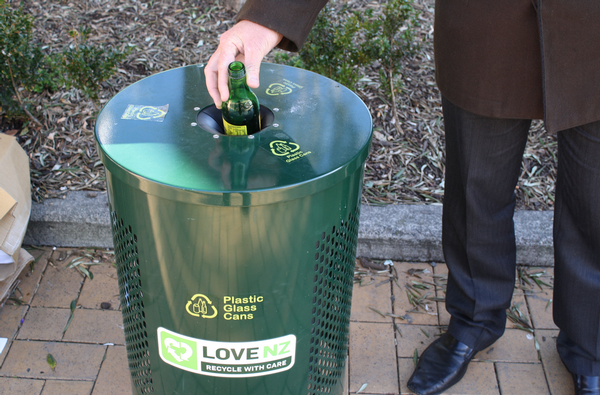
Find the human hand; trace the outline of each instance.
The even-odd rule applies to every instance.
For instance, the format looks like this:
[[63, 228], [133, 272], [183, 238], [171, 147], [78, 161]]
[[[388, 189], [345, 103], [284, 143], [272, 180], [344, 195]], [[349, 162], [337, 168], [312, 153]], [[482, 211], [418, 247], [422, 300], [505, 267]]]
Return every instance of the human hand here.
[[217, 108], [221, 108], [221, 103], [229, 98], [227, 65], [236, 60], [241, 61], [245, 65], [247, 76], [247, 83], [250, 88], [259, 88], [259, 74], [261, 61], [284, 37], [280, 34], [263, 26], [247, 20], [243, 20], [221, 35], [219, 46], [209, 60], [204, 70], [207, 89]]

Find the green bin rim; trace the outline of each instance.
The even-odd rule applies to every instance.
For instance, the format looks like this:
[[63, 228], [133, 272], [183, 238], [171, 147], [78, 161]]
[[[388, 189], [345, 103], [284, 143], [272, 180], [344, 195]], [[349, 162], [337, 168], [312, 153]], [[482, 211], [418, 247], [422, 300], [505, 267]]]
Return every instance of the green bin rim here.
[[[262, 105], [276, 110], [275, 124], [258, 133], [249, 145], [254, 153], [260, 151], [264, 162], [264, 145], [283, 136], [300, 146], [321, 148], [321, 139], [326, 140], [322, 151], [306, 160], [304, 165], [278, 165], [280, 174], [275, 185], [262, 185], [245, 188], [221, 188], [216, 175], [210, 173], [211, 183], [199, 184], [180, 182], [177, 178], [175, 165], [166, 160], [164, 173], [156, 176], [138, 164], [152, 159], [144, 150], [144, 139], [156, 139], [158, 147], [172, 147], [183, 152], [194, 144], [198, 145], [194, 154], [200, 158], [199, 163], [208, 169], [208, 156], [218, 140], [226, 147], [221, 155], [235, 156], [229, 146], [234, 140], [246, 137], [215, 135], [195, 123], [199, 110], [213, 105], [212, 100], [206, 91], [203, 65], [192, 65], [161, 72], [142, 79], [121, 91], [103, 107], [96, 123], [95, 136], [100, 157], [108, 172], [124, 182], [147, 193], [172, 200], [214, 205], [240, 206], [275, 203], [303, 197], [331, 187], [363, 166], [369, 152], [373, 127], [369, 109], [353, 92], [334, 81], [313, 72], [282, 65], [263, 63], [261, 67], [261, 88], [255, 91]], [[161, 100], [171, 104], [163, 123], [147, 122], [119, 118], [127, 104], [148, 103], [155, 106]], [[274, 86], [282, 91], [284, 84], [277, 81], [286, 81], [291, 94], [269, 95], [269, 89]], [[255, 166], [264, 173], [270, 170], [270, 163], [259, 163]], [[258, 154], [248, 159], [247, 168], [256, 165]], [[326, 149], [332, 146], [339, 149], [335, 152]], [[130, 160], [128, 148], [133, 157], [140, 160]], [[176, 135], [168, 140], [164, 140], [166, 135]], [[171, 174], [175, 174], [175, 180], [171, 181]], [[300, 81], [303, 86], [291, 81]], [[313, 173], [306, 171], [307, 165]]]

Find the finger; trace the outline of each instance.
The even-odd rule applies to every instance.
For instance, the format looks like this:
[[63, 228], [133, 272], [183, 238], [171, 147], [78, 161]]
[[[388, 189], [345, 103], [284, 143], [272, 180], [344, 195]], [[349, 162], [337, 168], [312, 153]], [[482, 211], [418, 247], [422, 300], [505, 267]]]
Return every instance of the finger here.
[[248, 53], [245, 57], [246, 78], [248, 86], [255, 89], [259, 87], [260, 83], [259, 79], [261, 62], [264, 56], [261, 52], [255, 51], [248, 51]]
[[227, 32], [220, 38], [220, 43], [217, 49], [210, 59], [205, 69], [205, 73], [207, 89], [217, 108], [221, 108], [222, 102], [226, 101], [229, 97], [228, 82], [228, 65], [233, 62], [240, 51], [236, 43], [232, 41]]
[[230, 31], [225, 33], [221, 36], [220, 43], [218, 50], [220, 54], [218, 58], [218, 86], [221, 101], [227, 101], [229, 97], [228, 82], [228, 65], [237, 59], [238, 55], [243, 54], [244, 48], [244, 43], [237, 35], [233, 34]]
[[217, 108], [221, 108], [222, 102], [221, 97], [221, 93], [218, 86], [218, 64], [219, 52], [217, 51], [212, 55], [204, 69], [206, 84], [208, 92], [211, 97]]
[[224, 59], [222, 55], [219, 59], [218, 74], [218, 88], [220, 95], [220, 100], [223, 102], [227, 101], [229, 97], [228, 80], [228, 65], [236, 58], [230, 59]]

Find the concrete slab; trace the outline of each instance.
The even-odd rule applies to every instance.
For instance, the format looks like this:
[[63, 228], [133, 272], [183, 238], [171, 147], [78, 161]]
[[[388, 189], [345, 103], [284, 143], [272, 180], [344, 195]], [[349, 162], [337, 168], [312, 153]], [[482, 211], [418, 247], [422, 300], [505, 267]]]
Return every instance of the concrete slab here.
[[[92, 381], [96, 379], [101, 362], [105, 354], [105, 347], [98, 345], [52, 342], [44, 342], [15, 340], [12, 345], [7, 357], [0, 371], [0, 376], [8, 376], [22, 378], [55, 379]], [[54, 372], [47, 362], [47, 354], [52, 355], [57, 362]]]
[[516, 394], [539, 395], [549, 395], [549, 390], [541, 363], [526, 364], [508, 363], [497, 363], [496, 368], [500, 390], [503, 395]]
[[365, 256], [374, 258], [422, 262], [443, 261], [443, 256], [441, 248], [441, 221], [442, 207], [431, 205], [401, 205], [373, 206], [363, 205], [361, 208], [359, 234], [358, 256]]
[[408, 381], [414, 370], [415, 366], [414, 362], [412, 358], [399, 358], [398, 361], [399, 372], [400, 394], [404, 395], [407, 394], [414, 395], [414, 393], [408, 390], [406, 384]]
[[[441, 227], [442, 205], [399, 205], [377, 206], [363, 205], [361, 209], [358, 248], [358, 256], [419, 262], [443, 261], [441, 242]], [[24, 243], [30, 245], [93, 247], [113, 247], [107, 193], [69, 192], [63, 199], [48, 199], [42, 203], [33, 203], [29, 224]], [[551, 266], [553, 262], [552, 235], [552, 211], [517, 211], [514, 218], [516, 231], [517, 247], [517, 259], [519, 263], [541, 266]]]
[[40, 282], [39, 287], [31, 303], [33, 306], [44, 307], [69, 308], [72, 301], [77, 299], [84, 279], [77, 269], [67, 267], [70, 261], [66, 260], [60, 262], [56, 259], [53, 264], [48, 264], [42, 280]]
[[17, 305], [5, 305], [0, 311], [0, 337], [12, 339], [17, 332], [21, 324], [21, 320], [27, 311], [28, 306], [24, 305], [19, 306]]
[[[119, 294], [117, 270], [112, 264], [101, 264], [90, 267], [93, 274], [93, 279], [86, 278], [78, 300], [78, 305], [88, 309], [104, 309], [115, 310], [119, 310], [120, 303], [119, 300]], [[109, 303], [110, 307], [106, 304]]]
[[485, 362], [478, 362], [474, 361], [469, 364], [469, 368], [463, 379], [458, 383], [443, 393], [446, 395], [500, 395], [494, 364]]
[[[433, 270], [430, 264], [423, 263], [419, 264], [411, 263], [395, 263], [394, 267], [398, 276], [398, 281], [393, 283], [394, 307], [394, 313], [402, 317], [402, 321], [418, 325], [438, 325], [438, 317], [437, 304], [435, 300], [436, 294], [433, 277]], [[417, 305], [413, 304], [419, 300], [421, 301]], [[411, 299], [408, 298], [410, 293]]]
[[[523, 321], [528, 322], [531, 326], [531, 318], [525, 296], [524, 294], [519, 292], [520, 293], [514, 293], [512, 298], [510, 311], [517, 317], [521, 318]], [[507, 314], [506, 328], [517, 329], [520, 324], [516, 323], [511, 320]]]
[[474, 360], [506, 362], [536, 363], [538, 360], [533, 334], [523, 330], [517, 329], [506, 329], [505, 334], [491, 346], [477, 353]]
[[[12, 300], [0, 307], [0, 337], [7, 339], [7, 346], [0, 355], [0, 395], [8, 389], [13, 393], [40, 395], [91, 395], [131, 394], [131, 386], [125, 347], [99, 344], [123, 342], [120, 311], [98, 309], [98, 302], [102, 301], [116, 289], [117, 280], [110, 265], [92, 266], [96, 280], [86, 279], [81, 289], [82, 276], [70, 268], [78, 277], [74, 289], [80, 289], [77, 311], [66, 335], [60, 336], [70, 312], [69, 307], [46, 307], [36, 304], [36, 291], [44, 294], [50, 306], [66, 304], [71, 299], [60, 292], [49, 292], [46, 275], [54, 286], [70, 286], [56, 278], [58, 272], [67, 278], [71, 272], [59, 270], [70, 262], [69, 257], [82, 256], [84, 249], [65, 250], [44, 248], [44, 256], [36, 265], [34, 272], [24, 271], [30, 277], [23, 277], [24, 304], [16, 305]], [[413, 357], [416, 348], [418, 355], [445, 329], [434, 320], [408, 322], [395, 317], [402, 309], [399, 298], [406, 295], [404, 284], [418, 281], [424, 284], [435, 283], [436, 296], [442, 297], [448, 267], [442, 264], [396, 262], [393, 266], [398, 274], [398, 282], [386, 282], [388, 273], [375, 276], [371, 285], [361, 287], [358, 282], [354, 284], [354, 303], [351, 316], [348, 374], [351, 394], [356, 394], [363, 384], [368, 384], [361, 394], [377, 395], [410, 394], [405, 384], [414, 369]], [[506, 334], [490, 348], [479, 353], [462, 381], [444, 394], [472, 394], [511, 395], [519, 393], [551, 395], [572, 393], [571, 378], [556, 353], [556, 337], [558, 333], [551, 324], [551, 305], [547, 308], [551, 290], [531, 283], [528, 287], [517, 286], [513, 303], [521, 303], [520, 309], [532, 322], [540, 351], [536, 350], [534, 341], [528, 332], [517, 329], [508, 321]], [[525, 274], [552, 284], [553, 269], [530, 267]], [[56, 372], [51, 370], [46, 360], [48, 352], [57, 360]], [[444, 321], [443, 301], [437, 301], [440, 320]], [[370, 306], [386, 313], [390, 311], [394, 314], [383, 317], [372, 310]], [[429, 269], [430, 273], [420, 272], [413, 269]], [[58, 269], [47, 263], [49, 258]], [[55, 297], [60, 303], [51, 302]]]
[[[479, 362], [470, 362], [468, 371], [460, 382], [443, 393], [445, 395], [500, 395], [494, 365], [493, 363]], [[414, 364], [412, 359], [404, 358], [400, 358], [399, 363], [400, 371], [399, 375], [401, 386], [401, 395], [415, 395], [406, 388], [406, 383], [410, 377], [414, 369]], [[522, 394], [522, 392], [516, 392], [509, 395]]]
[[413, 358], [416, 350], [417, 354], [420, 356], [423, 352], [441, 333], [440, 329], [435, 326], [428, 326], [405, 324], [396, 324], [396, 328], [397, 356], [400, 358]]
[[64, 337], [64, 341], [83, 343], [94, 343], [103, 344], [108, 343], [124, 345], [125, 340], [122, 315], [120, 311], [101, 310], [101, 311], [89, 309], [75, 309], [74, 317]]
[[41, 395], [90, 395], [92, 390], [94, 386], [94, 382], [78, 381], [69, 381], [51, 380], [47, 380]]
[[127, 357], [127, 352], [124, 346], [110, 346], [107, 351], [106, 356], [99, 373], [94, 390], [92, 395], [130, 395], [132, 392], [131, 377], [129, 373]]
[[553, 293], [551, 289], [550, 289], [533, 294], [527, 294], [526, 297], [534, 327], [538, 329], [559, 329], [553, 321], [552, 312], [552, 303]]
[[112, 246], [112, 237], [110, 227], [110, 219], [107, 194], [81, 191], [67, 193], [63, 199], [48, 199], [41, 203], [32, 204], [30, 219], [24, 244], [34, 245], [67, 246], [84, 247], [88, 246], [107, 247]]
[[445, 304], [445, 294], [447, 282], [448, 272], [447, 266], [444, 264], [438, 264], [433, 267], [434, 273], [434, 282], [436, 285], [436, 296], [438, 299], [437, 305], [438, 317], [439, 325], [447, 327], [449, 324], [450, 318], [450, 314], [447, 312]]
[[33, 264], [27, 265], [22, 271], [15, 282], [18, 288], [14, 294], [14, 297], [18, 299], [25, 304], [30, 304], [39, 286], [40, 281], [46, 268], [51, 249], [50, 248], [38, 250], [33, 248], [30, 252], [34, 258]]
[[391, 322], [391, 318], [382, 316], [381, 314], [392, 313], [392, 308], [390, 294], [390, 284], [388, 276], [378, 276], [374, 275], [363, 278], [365, 285], [356, 284], [353, 289], [353, 294], [350, 321], [369, 322]]
[[26, 316], [17, 338], [23, 340], [32, 340], [59, 341], [63, 338], [63, 333], [70, 316], [70, 309], [56, 308], [31, 307]]
[[365, 383], [368, 387], [360, 393], [369, 394], [398, 394], [398, 381], [389, 379], [397, 376], [397, 362], [394, 347], [395, 339], [392, 325], [380, 323], [350, 323], [350, 342], [353, 346], [350, 351], [349, 368], [349, 392], [358, 392]]
[[36, 395], [40, 394], [44, 385], [44, 380], [25, 379], [2, 377], [0, 377], [0, 395], [8, 395], [21, 394]]
[[[441, 227], [442, 205], [391, 205], [382, 207], [363, 205], [361, 209], [359, 235], [358, 256], [366, 256], [374, 258], [401, 260], [416, 262], [440, 262], [444, 260], [441, 245]], [[530, 265], [543, 266], [553, 266], [552, 229], [553, 211], [517, 211], [514, 217], [517, 246], [517, 262]]]
[[21, 321], [27, 311], [28, 306], [24, 305], [19, 306], [11, 305], [7, 305], [0, 309], [0, 345], [3, 345], [0, 350], [0, 366], [1, 366], [9, 351], [16, 334], [21, 325]]
[[552, 394], [570, 394], [575, 393], [571, 376], [561, 360], [556, 350], [556, 340], [559, 330], [536, 330], [536, 337], [538, 341], [540, 349], [539, 351], [549, 387]]

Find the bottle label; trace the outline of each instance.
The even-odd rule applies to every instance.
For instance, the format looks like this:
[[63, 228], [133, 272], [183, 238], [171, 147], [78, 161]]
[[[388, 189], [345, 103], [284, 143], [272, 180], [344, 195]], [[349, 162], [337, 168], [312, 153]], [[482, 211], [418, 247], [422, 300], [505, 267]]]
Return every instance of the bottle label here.
[[223, 118], [223, 122], [225, 130], [225, 134], [228, 135], [235, 135], [240, 136], [247, 135], [247, 126], [243, 125], [233, 125], [229, 123], [224, 119]]

